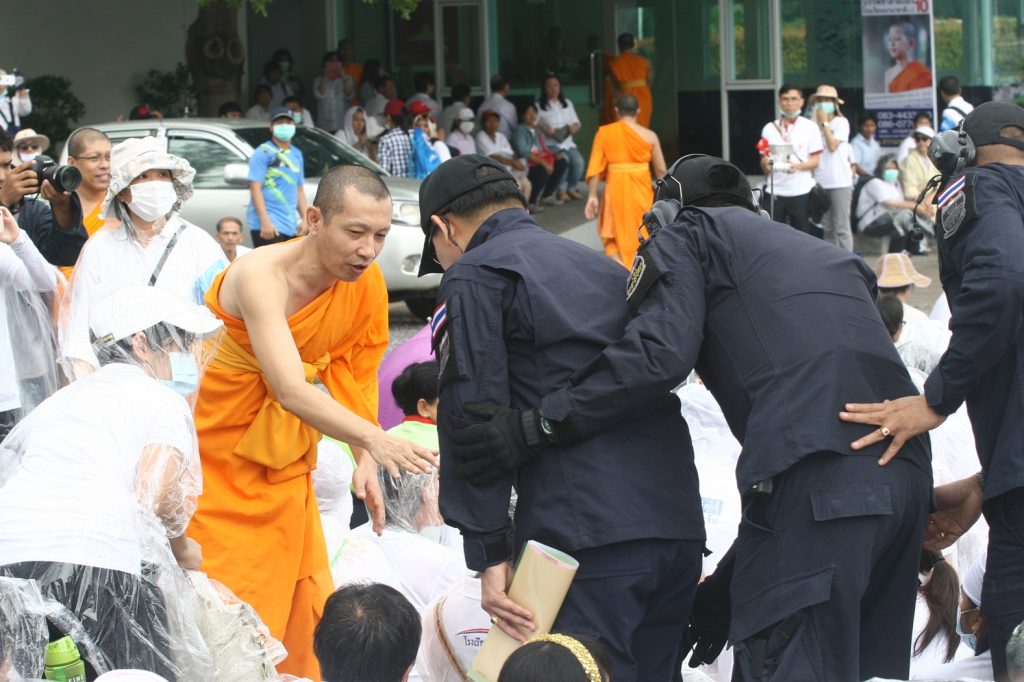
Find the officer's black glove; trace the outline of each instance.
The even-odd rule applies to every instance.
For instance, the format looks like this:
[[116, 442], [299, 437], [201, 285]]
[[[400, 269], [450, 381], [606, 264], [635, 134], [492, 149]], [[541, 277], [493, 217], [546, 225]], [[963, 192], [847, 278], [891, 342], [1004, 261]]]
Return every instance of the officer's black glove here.
[[719, 564], [715, 572], [698, 585], [688, 627], [682, 643], [683, 651], [693, 651], [689, 661], [689, 667], [695, 668], [703, 664], [711, 664], [717, 659], [727, 642], [731, 619], [730, 585], [734, 566], [734, 551], [730, 549]]
[[460, 463], [456, 467], [456, 474], [476, 485], [492, 482], [508, 472], [516, 470], [549, 444], [541, 427], [539, 410], [533, 409], [522, 411], [490, 402], [473, 402], [464, 404], [463, 409], [467, 415], [485, 420], [453, 431], [452, 436], [454, 454]]

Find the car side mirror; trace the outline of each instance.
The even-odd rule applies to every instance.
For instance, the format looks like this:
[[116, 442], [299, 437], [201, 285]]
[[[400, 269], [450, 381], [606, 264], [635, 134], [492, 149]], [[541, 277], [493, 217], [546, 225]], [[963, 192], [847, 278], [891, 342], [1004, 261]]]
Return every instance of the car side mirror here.
[[249, 168], [248, 164], [242, 163], [231, 163], [225, 165], [223, 175], [224, 180], [227, 184], [241, 186], [246, 186], [249, 182], [248, 178]]

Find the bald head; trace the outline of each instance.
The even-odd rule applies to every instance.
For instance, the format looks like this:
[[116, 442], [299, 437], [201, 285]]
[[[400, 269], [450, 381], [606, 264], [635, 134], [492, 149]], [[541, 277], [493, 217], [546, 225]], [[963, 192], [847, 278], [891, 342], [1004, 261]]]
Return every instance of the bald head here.
[[69, 137], [67, 144], [69, 156], [78, 157], [82, 155], [88, 146], [98, 141], [109, 142], [107, 135], [98, 129], [85, 127], [77, 130]]
[[390, 200], [390, 194], [386, 186], [378, 175], [371, 170], [360, 166], [349, 164], [342, 164], [331, 169], [320, 181], [313, 203], [322, 212], [325, 222], [329, 222], [334, 215], [343, 210], [343, 197], [347, 188], [351, 187], [358, 193], [377, 200]]
[[639, 110], [638, 100], [637, 100], [636, 96], [629, 94], [622, 94], [616, 101], [616, 106], [621, 116], [636, 116]]

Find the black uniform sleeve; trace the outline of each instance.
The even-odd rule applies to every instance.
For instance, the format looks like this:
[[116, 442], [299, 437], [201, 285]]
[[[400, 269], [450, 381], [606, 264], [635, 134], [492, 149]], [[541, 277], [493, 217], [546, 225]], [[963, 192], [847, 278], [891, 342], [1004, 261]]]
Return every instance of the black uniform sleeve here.
[[655, 396], [666, 393], [681, 383], [695, 366], [702, 341], [705, 315], [705, 282], [696, 230], [684, 223], [678, 223], [661, 229], [641, 247], [627, 286], [630, 308], [634, 315], [621, 339], [609, 346], [595, 359], [570, 377], [570, 386], [543, 398], [541, 411], [544, 417], [559, 423], [557, 429], [580, 441], [601, 431], [616, 420], [624, 418]]
[[[444, 304], [443, 320], [434, 330], [435, 354], [440, 367], [440, 399], [438, 424], [442, 463], [440, 469], [440, 508], [445, 521], [462, 531], [467, 568], [480, 571], [509, 557], [511, 552], [511, 529], [509, 510], [513, 476], [510, 472], [490, 484], [475, 485], [455, 475], [456, 457], [450, 446], [452, 430], [469, 426], [474, 420], [467, 418], [461, 407], [468, 401], [490, 401], [503, 405], [510, 405], [507, 352], [504, 340], [504, 311], [511, 296], [512, 281], [483, 269], [457, 267], [446, 276], [438, 296]], [[442, 316], [439, 308], [434, 320]]]
[[53, 265], [62, 266], [72, 266], [76, 263], [81, 250], [89, 236], [83, 225], [83, 216], [80, 200], [73, 191], [71, 197], [73, 209], [72, 225], [66, 228], [57, 225], [51, 209], [45, 202], [37, 200], [25, 201], [24, 207], [16, 216], [19, 227], [26, 232], [44, 258]]
[[1005, 180], [990, 173], [978, 177], [973, 196], [966, 199], [978, 209], [950, 240], [949, 252], [954, 265], [962, 274], [961, 292], [950, 303], [952, 336], [947, 350], [925, 384], [926, 401], [938, 414], [947, 415], [956, 411], [986, 372], [1019, 340], [1024, 320], [1024, 261], [1019, 257], [1024, 251], [1024, 219]]

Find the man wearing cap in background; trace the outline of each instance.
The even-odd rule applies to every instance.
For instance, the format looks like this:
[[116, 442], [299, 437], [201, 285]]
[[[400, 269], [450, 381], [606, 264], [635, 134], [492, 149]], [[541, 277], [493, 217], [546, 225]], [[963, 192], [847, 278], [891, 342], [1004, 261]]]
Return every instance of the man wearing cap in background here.
[[283, 106], [278, 106], [271, 111], [270, 123], [271, 139], [257, 147], [250, 160], [248, 177], [251, 199], [247, 214], [247, 221], [254, 247], [285, 241], [306, 234], [304, 219], [307, 207], [305, 188], [304, 160], [301, 151], [290, 143], [296, 132], [296, 125], [292, 110]]
[[[940, 277], [952, 312], [950, 343], [939, 364], [926, 381], [924, 395], [890, 400], [883, 404], [853, 404], [841, 418], [881, 427], [853, 445], [862, 448], [880, 441], [888, 443], [887, 458], [900, 450], [906, 439], [938, 426], [966, 401], [983, 473], [936, 489], [938, 511], [929, 527], [929, 539], [937, 549], [949, 545], [983, 513], [990, 527], [988, 557], [983, 593], [983, 613], [988, 623], [996, 681], [1007, 680], [1006, 647], [1012, 629], [1024, 619], [1024, 435], [1024, 315], [1024, 123], [1024, 109], [1013, 104], [991, 102], [980, 105], [965, 118], [962, 129], [976, 152], [966, 150], [967, 168], [942, 168], [946, 179], [937, 196], [936, 238], [940, 254]], [[959, 132], [942, 133], [956, 141]]]
[[[540, 447], [545, 427], [536, 410], [522, 412], [526, 434], [519, 432], [520, 411], [564, 383], [609, 341], [621, 335], [628, 319], [622, 266], [585, 247], [542, 230], [529, 215], [515, 179], [499, 163], [481, 155], [461, 155], [441, 165], [420, 186], [420, 205], [425, 241], [419, 274], [444, 271], [431, 333], [440, 368], [439, 437], [445, 463], [441, 468], [440, 507], [446, 522], [462, 531], [467, 568], [482, 572], [482, 606], [505, 632], [521, 641], [524, 637], [514, 626], [532, 629], [532, 615], [506, 596], [514, 559], [529, 539], [571, 553], [581, 564], [553, 629], [598, 637], [612, 650], [617, 680], [670, 680], [677, 671], [678, 651], [700, 569], [704, 535], [702, 510], [689, 435], [670, 386], [645, 401], [644, 410], [634, 420], [617, 422], [583, 445], [554, 446], [539, 460], [505, 470], [477, 468], [452, 449], [453, 430], [488, 417], [513, 420], [517, 448]], [[513, 480], [518, 494], [514, 524], [508, 513]]]
[[391, 228], [392, 203], [386, 187], [376, 173], [358, 165], [339, 164], [324, 175], [305, 217], [311, 230], [305, 237], [255, 250], [218, 275], [206, 296], [207, 306], [226, 324], [226, 335], [204, 378], [196, 406], [196, 422], [202, 459], [204, 490], [188, 533], [204, 547], [204, 570], [254, 607], [274, 637], [282, 641], [289, 655], [277, 670], [320, 680], [312, 645], [314, 630], [333, 587], [321, 522], [310, 473], [315, 467], [321, 434], [350, 444], [358, 464], [353, 479], [357, 495], [366, 498], [376, 528], [383, 528], [383, 516], [376, 467], [380, 463], [396, 478], [400, 467], [417, 472], [437, 463], [433, 452], [383, 432], [377, 425], [377, 369], [388, 342], [387, 289], [380, 268], [374, 263]]
[[411, 136], [408, 130], [407, 114], [404, 101], [397, 99], [393, 99], [386, 104], [383, 111], [383, 121], [386, 131], [377, 141], [377, 163], [392, 175], [398, 177], [409, 177], [409, 159], [412, 153], [412, 145]]
[[904, 313], [903, 318], [904, 324], [908, 324], [929, 319], [924, 312], [913, 307], [909, 303], [914, 287], [919, 286], [923, 288], [930, 286], [931, 279], [917, 271], [907, 253], [889, 253], [880, 257], [876, 263], [875, 270], [879, 290], [881, 294], [891, 294], [901, 301]]
[[[916, 390], [876, 311], [875, 277], [861, 258], [760, 216], [744, 173], [721, 159], [700, 155], [681, 158], [659, 183], [656, 205], [644, 220], [651, 235], [640, 249], [625, 294], [634, 316], [623, 333], [554, 391], [531, 395], [525, 407], [538, 406], [547, 439], [562, 446], [586, 441], [650, 412], [653, 399], [676, 387], [694, 368], [721, 407], [731, 430], [742, 445], [736, 474], [744, 511], [737, 540], [696, 594], [687, 646], [696, 644], [690, 665], [714, 660], [729, 637], [735, 656], [734, 680], [776, 680], [908, 678], [920, 549], [933, 482], [927, 438], [915, 438], [900, 459], [883, 469], [875, 463], [883, 447], [855, 453], [849, 446], [865, 429], [835, 419], [847, 395], [913, 395]], [[522, 442], [529, 420], [512, 416], [457, 432], [454, 456], [500, 468], [509, 460], [529, 467], [558, 466], [559, 458], [540, 448], [510, 448], [508, 443]]]
[[159, 287], [200, 304], [214, 276], [226, 267], [227, 262], [219, 246], [206, 231], [182, 219], [179, 214], [183, 205], [192, 195], [192, 181], [196, 172], [185, 159], [166, 153], [164, 140], [148, 137], [127, 139], [112, 149], [111, 178], [102, 211], [109, 223], [88, 241], [77, 264], [69, 293], [62, 305], [61, 354], [70, 377], [80, 378], [98, 366], [89, 335], [88, 322], [90, 311], [96, 300], [117, 288], [133, 285]]

